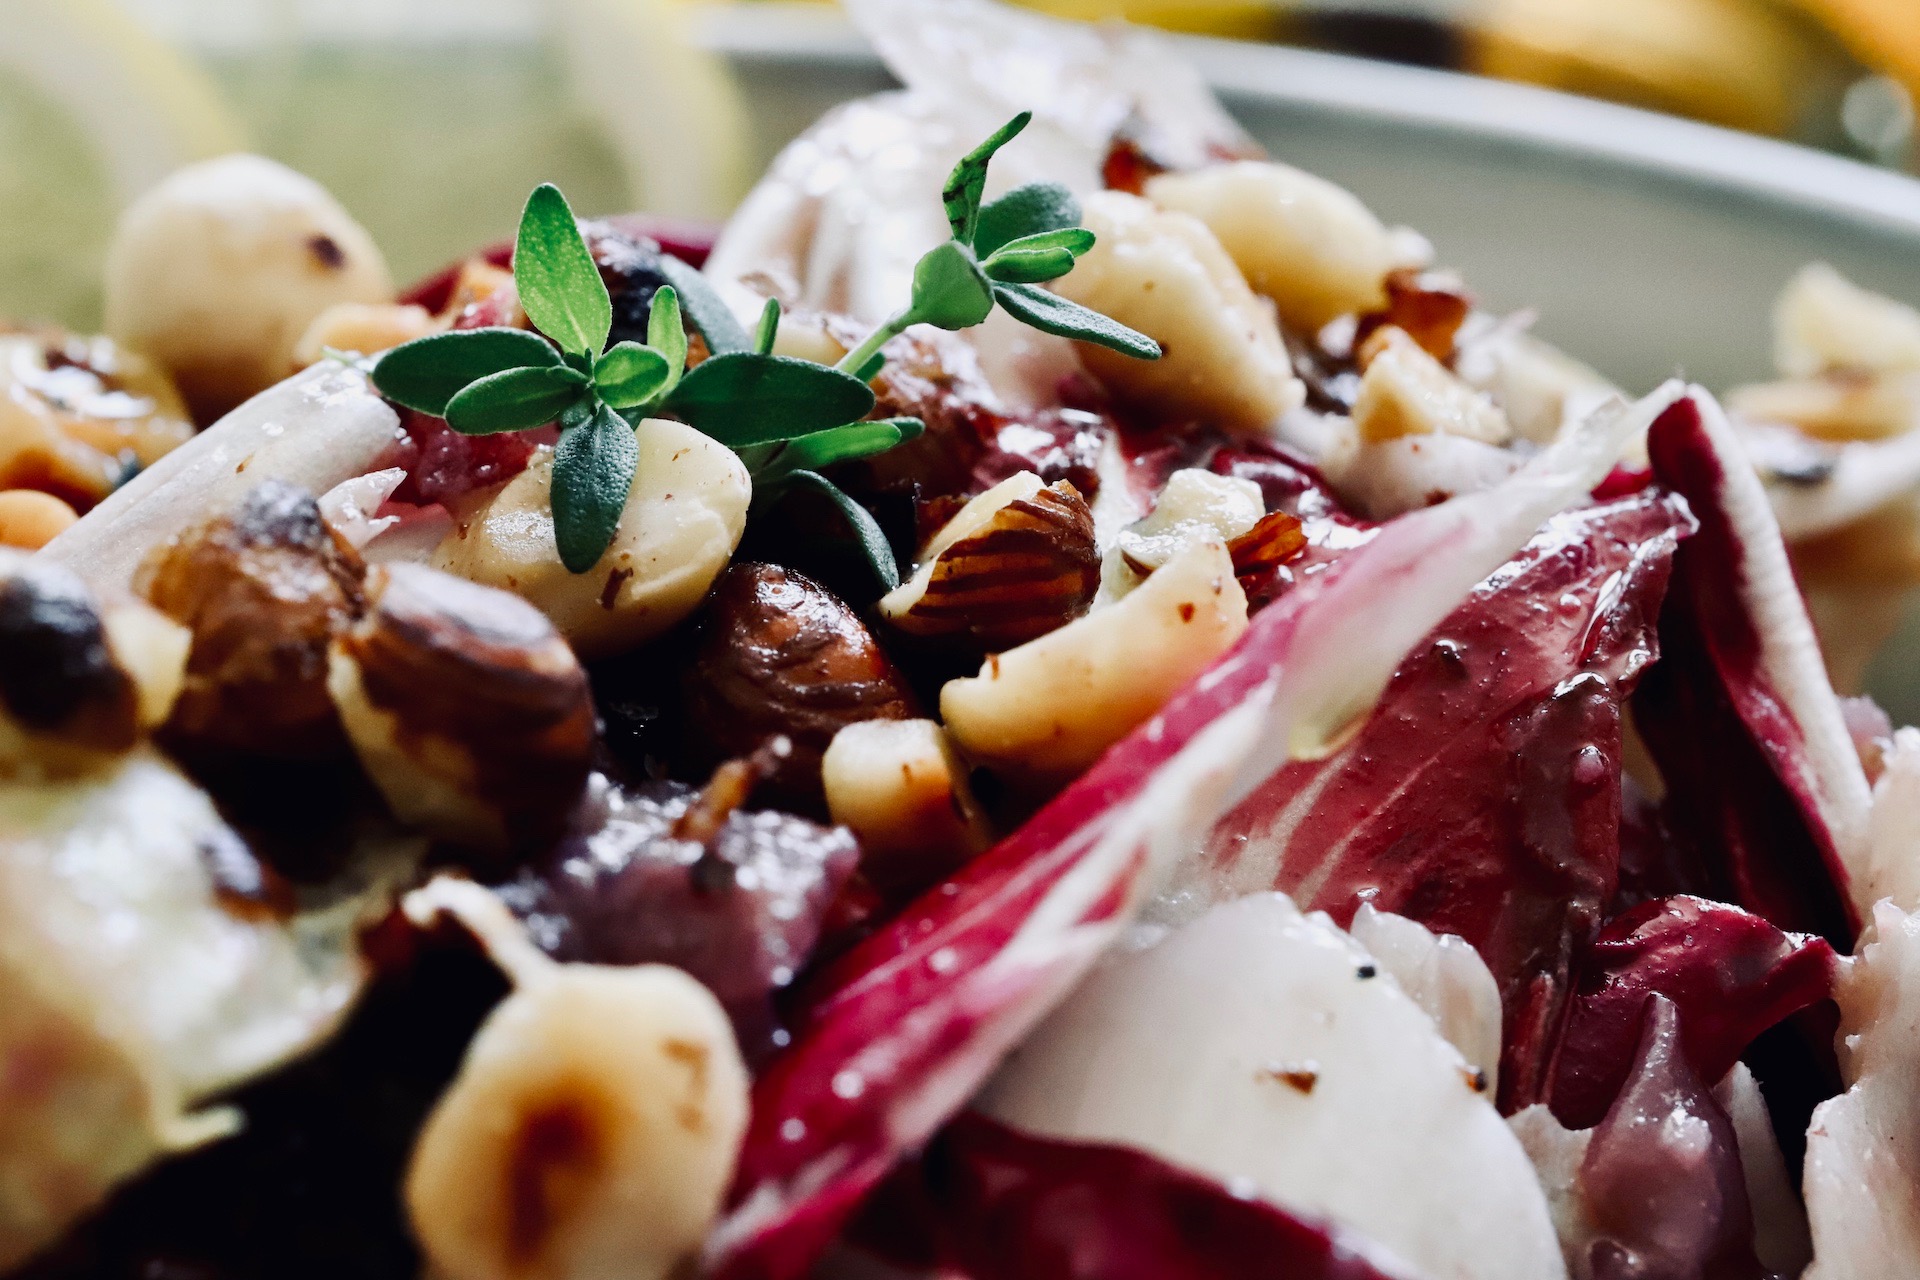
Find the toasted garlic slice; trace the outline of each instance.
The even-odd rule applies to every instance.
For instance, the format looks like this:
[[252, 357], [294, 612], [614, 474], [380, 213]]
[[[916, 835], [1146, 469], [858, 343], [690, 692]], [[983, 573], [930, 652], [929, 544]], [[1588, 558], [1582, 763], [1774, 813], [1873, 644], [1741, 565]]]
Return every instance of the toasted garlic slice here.
[[[555, 965], [526, 945], [505, 939], [517, 989], [489, 1017], [470, 1046], [459, 1074], [435, 1107], [417, 1141], [404, 1189], [410, 1219], [435, 1275], [448, 1280], [585, 1280], [606, 1276], [654, 1280], [688, 1272], [726, 1193], [748, 1116], [748, 1078], [726, 1015], [714, 996], [690, 976], [668, 966]], [[517, 931], [509, 918], [496, 921], [487, 935]]]
[[1403, 257], [1392, 232], [1352, 193], [1320, 177], [1276, 162], [1245, 161], [1156, 177], [1147, 184], [1144, 194], [1156, 205], [1195, 216], [1211, 229], [1255, 290], [1274, 300], [1286, 322], [1308, 334], [1340, 315], [1377, 309], [1385, 304], [1384, 280]]
[[1121, 532], [1103, 563], [1101, 590], [1104, 599], [1116, 599], [1130, 592], [1144, 579], [1190, 545], [1212, 538], [1228, 543], [1250, 531], [1266, 513], [1260, 486], [1245, 478], [1223, 476], [1197, 467], [1175, 471], [1162, 489], [1153, 511]]
[[924, 636], [968, 634], [993, 651], [1007, 649], [1045, 634], [1084, 612], [1098, 584], [1099, 563], [1092, 512], [1073, 484], [1063, 480], [1043, 487], [1035, 474], [1023, 471], [973, 499], [935, 535], [915, 575], [879, 601], [880, 612], [903, 631]]
[[1780, 374], [1792, 378], [1809, 377], [1826, 371], [1847, 369], [1879, 373], [1920, 370], [1920, 310], [1858, 287], [1824, 262], [1805, 267], [1783, 291], [1774, 310], [1775, 362]]
[[1171, 418], [1198, 418], [1232, 431], [1261, 433], [1304, 401], [1305, 389], [1294, 374], [1269, 306], [1257, 297], [1207, 225], [1187, 214], [1162, 210], [1138, 197], [1107, 190], [1086, 199], [1083, 222], [1099, 238], [1095, 246], [1055, 288], [1063, 297], [1104, 313], [1160, 342], [1164, 353], [1158, 361], [1144, 361], [1081, 343], [1080, 356], [1093, 376], [1142, 409]]
[[585, 672], [546, 617], [521, 598], [418, 565], [375, 566], [367, 575], [367, 612], [332, 642], [327, 687], [355, 752], [397, 816], [410, 825], [484, 850], [499, 851], [557, 833], [586, 781], [595, 736], [593, 708]]
[[1398, 328], [1390, 327], [1377, 331], [1363, 355], [1367, 362], [1352, 415], [1363, 442], [1372, 443], [1408, 436], [1444, 433], [1494, 445], [1505, 444], [1512, 434], [1504, 414], [1487, 395], [1466, 384]]
[[1085, 768], [1116, 741], [1154, 713], [1180, 687], [1228, 649], [1247, 627], [1247, 602], [1224, 543], [1208, 539], [1181, 552], [1124, 599], [1027, 644], [990, 658], [978, 676], [949, 681], [941, 691], [941, 715], [961, 752], [977, 762], [1030, 771], [1049, 781]]
[[992, 835], [968, 784], [966, 772], [939, 725], [928, 719], [856, 722], [838, 731], [822, 761], [827, 808], [834, 822], [850, 828], [860, 840], [863, 870], [879, 887], [911, 891], [925, 886], [986, 847]]
[[743, 533], [751, 494], [749, 475], [736, 453], [689, 426], [662, 419], [645, 419], [635, 428], [640, 451], [637, 472], [611, 546], [596, 566], [585, 574], [571, 574], [558, 559], [550, 500], [553, 451], [542, 448], [522, 473], [472, 511], [459, 513], [453, 530], [433, 554], [432, 565], [482, 584], [510, 590], [542, 609], [584, 658], [621, 652], [659, 634], [692, 613], [729, 560]]
[[388, 302], [394, 293], [387, 267], [369, 234], [317, 183], [258, 155], [231, 155], [182, 168], [135, 202], [123, 215], [107, 256], [105, 309], [108, 330], [115, 338], [152, 357], [172, 373], [197, 417], [206, 423], [287, 375], [297, 341], [317, 315], [335, 302]]

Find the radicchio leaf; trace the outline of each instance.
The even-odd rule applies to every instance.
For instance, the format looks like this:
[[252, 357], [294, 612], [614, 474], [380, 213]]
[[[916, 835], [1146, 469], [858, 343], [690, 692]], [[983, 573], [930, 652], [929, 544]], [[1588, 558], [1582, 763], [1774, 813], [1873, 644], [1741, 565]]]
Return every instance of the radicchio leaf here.
[[1580, 497], [1605, 471], [1626, 439], [1672, 398], [1670, 392], [1639, 407], [1603, 415], [1544, 453], [1506, 485], [1408, 515], [1258, 616], [1238, 645], [1013, 835], [925, 896], [834, 966], [824, 994], [802, 1017], [794, 1045], [760, 1076], [731, 1209], [709, 1241], [708, 1266], [729, 1280], [803, 1275], [897, 1156], [929, 1137], [1118, 935], [1173, 862], [1241, 796], [1297, 753], [1325, 751], [1328, 739], [1372, 706], [1406, 651], [1555, 511]]
[[1579, 1192], [1594, 1234], [1586, 1247], [1586, 1273], [1596, 1280], [1756, 1280], [1764, 1273], [1753, 1253], [1750, 1205], [1734, 1125], [1688, 1064], [1679, 1009], [1661, 995], [1646, 999], [1636, 1059], [1627, 1085], [1592, 1136], [1579, 1172]]
[[1675, 545], [1691, 526], [1684, 508], [1668, 494], [1647, 493], [1555, 516], [1511, 561], [1476, 589], [1401, 666], [1373, 716], [1327, 760], [1295, 762], [1275, 774], [1212, 832], [1208, 857], [1176, 891], [1203, 902], [1276, 887], [1345, 924], [1364, 901], [1469, 941], [1480, 951], [1502, 987], [1507, 1047], [1500, 1073], [1502, 1109], [1514, 1110], [1541, 1096], [1573, 949], [1597, 928], [1617, 874], [1620, 814], [1621, 702], [1654, 656], [1652, 626]]
[[1654, 992], [1673, 1002], [1681, 1013], [1681, 1047], [1694, 1074], [1701, 1080], [1719, 1081], [1761, 1031], [1830, 994], [1837, 959], [1825, 939], [1783, 932], [1756, 915], [1701, 898], [1677, 897], [1643, 904], [1612, 920], [1581, 958], [1579, 981], [1556, 1062], [1552, 1107], [1562, 1124], [1581, 1130], [1599, 1122], [1625, 1083], [1635, 1060], [1646, 1000]]
[[1869, 789], [1826, 672], [1766, 494], [1717, 404], [1698, 389], [1663, 413], [1649, 434], [1649, 451], [1658, 480], [1685, 497], [1701, 527], [1676, 558], [1674, 586], [1660, 620], [1661, 662], [1633, 700], [1635, 719], [1668, 787], [1667, 813], [1676, 831], [1703, 855], [1713, 895], [1738, 903], [1785, 929], [1822, 934], [1843, 948], [1850, 944], [1859, 916], [1848, 895], [1849, 869], [1859, 864], [1867, 826]]
[[921, 1160], [927, 1197], [947, 1254], [971, 1280], [1399, 1280], [1412, 1274], [1361, 1239], [1331, 1223], [1307, 1219], [1125, 1146], [1052, 1140], [1023, 1133], [976, 1112], [949, 1122]]

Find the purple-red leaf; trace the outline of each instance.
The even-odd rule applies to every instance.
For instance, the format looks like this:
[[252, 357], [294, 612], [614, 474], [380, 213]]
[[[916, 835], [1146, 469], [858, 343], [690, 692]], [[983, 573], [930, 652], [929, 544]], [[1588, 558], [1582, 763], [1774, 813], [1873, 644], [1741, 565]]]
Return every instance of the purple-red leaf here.
[[928, 1205], [946, 1258], [973, 1280], [1398, 1280], [1411, 1274], [1378, 1250], [1333, 1224], [1301, 1217], [1262, 1199], [1234, 1194], [1217, 1182], [1128, 1147], [1054, 1140], [1028, 1135], [974, 1112], [953, 1120], [929, 1148], [921, 1165]]
[[1675, 545], [1691, 526], [1683, 506], [1666, 494], [1647, 493], [1555, 516], [1511, 561], [1480, 586], [1407, 658], [1368, 721], [1331, 758], [1293, 763], [1274, 776], [1214, 830], [1203, 894], [1212, 902], [1271, 887], [1291, 893], [1303, 909], [1325, 909], [1344, 924], [1363, 901], [1464, 938], [1478, 949], [1501, 985], [1507, 1023], [1500, 1089], [1503, 1109], [1512, 1110], [1543, 1097], [1546, 1067], [1559, 1026], [1567, 969], [1575, 948], [1596, 930], [1614, 889], [1620, 838], [1621, 702], [1655, 654], [1652, 630]]
[[1660, 620], [1661, 663], [1643, 683], [1634, 700], [1635, 719], [1666, 783], [1668, 822], [1705, 863], [1695, 881], [1786, 929], [1819, 934], [1848, 947], [1858, 922], [1849, 898], [1846, 868], [1865, 832], [1869, 789], [1826, 673], [1764, 491], [1713, 401], [1699, 393], [1677, 402], [1656, 421], [1648, 440], [1656, 478], [1685, 497], [1701, 528], [1676, 557], [1674, 586]]
[[1683, 1047], [1683, 1019], [1673, 1003], [1656, 994], [1645, 1001], [1636, 1054], [1628, 1084], [1593, 1134], [1580, 1169], [1579, 1186], [1593, 1237], [1584, 1244], [1591, 1280], [1758, 1280], [1764, 1272], [1753, 1254], [1751, 1210], [1734, 1125], [1691, 1068]]
[[1557, 1118], [1570, 1129], [1588, 1128], [1601, 1121], [1628, 1078], [1636, 1057], [1646, 1003], [1657, 992], [1680, 1011], [1680, 1043], [1692, 1072], [1702, 1081], [1719, 1081], [1761, 1031], [1830, 995], [1837, 956], [1825, 939], [1783, 932], [1757, 915], [1700, 898], [1678, 897], [1643, 904], [1613, 920], [1581, 958], [1579, 980], [1556, 1065], [1551, 1104]]

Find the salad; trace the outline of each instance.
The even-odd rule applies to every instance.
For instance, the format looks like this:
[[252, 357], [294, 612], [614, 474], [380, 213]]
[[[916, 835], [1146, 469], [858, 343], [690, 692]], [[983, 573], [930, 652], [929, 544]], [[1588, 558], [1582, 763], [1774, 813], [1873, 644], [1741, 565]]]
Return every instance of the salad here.
[[253, 156], [183, 169], [127, 212], [108, 267], [108, 337], [18, 330], [0, 346], [0, 944], [0, 1270], [33, 1278], [435, 1277], [444, 1280], [934, 1274], [989, 1280], [1651, 1280], [1909, 1276], [1920, 1271], [1920, 737], [1854, 694], [1920, 565], [1920, 314], [1814, 266], [1787, 287], [1776, 318], [1780, 381], [1715, 395], [1677, 381], [1636, 397], [1476, 302], [1417, 232], [1385, 225], [1349, 192], [1263, 155], [1160, 39], [961, 0], [848, 0], [904, 88], [835, 109], [785, 150], [724, 229], [577, 215], [552, 185], [531, 193], [515, 237], [397, 294], [373, 242], [317, 185]]

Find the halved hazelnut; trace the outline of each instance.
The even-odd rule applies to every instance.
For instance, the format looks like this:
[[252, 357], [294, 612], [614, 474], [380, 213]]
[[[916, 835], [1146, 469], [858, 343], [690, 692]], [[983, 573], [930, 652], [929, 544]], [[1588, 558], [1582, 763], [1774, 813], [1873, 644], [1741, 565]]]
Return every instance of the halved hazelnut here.
[[561, 1277], [617, 1277], [652, 1280], [693, 1273], [695, 1256], [722, 1202], [749, 1114], [748, 1077], [724, 1011], [710, 993], [687, 974], [665, 966], [538, 965], [521, 974], [521, 987], [496, 1008], [473, 1040], [460, 1071], [422, 1128], [405, 1182], [406, 1209], [434, 1274], [447, 1280], [554, 1280]]
[[1099, 609], [1042, 638], [990, 658], [977, 677], [950, 680], [941, 691], [941, 715], [958, 748], [971, 760], [1007, 771], [1010, 781], [1051, 784], [1086, 768], [1110, 746], [1158, 710], [1182, 686], [1233, 645], [1247, 626], [1247, 603], [1225, 545], [1214, 538], [1185, 549], [1119, 602]]
[[1405, 436], [1436, 434], [1458, 436], [1493, 445], [1505, 444], [1513, 435], [1504, 414], [1490, 397], [1464, 382], [1400, 328], [1389, 325], [1374, 332], [1357, 352], [1364, 371], [1352, 415], [1363, 442], [1378, 442]]
[[353, 747], [398, 818], [439, 836], [493, 853], [519, 847], [557, 833], [585, 784], [595, 737], [595, 720], [587, 679], [572, 651], [541, 612], [516, 596], [412, 563], [372, 568], [367, 581], [368, 610], [330, 647], [328, 687]]
[[179, 691], [189, 643], [188, 633], [141, 602], [130, 599], [103, 605], [69, 569], [12, 551], [0, 549], [0, 772], [11, 772], [30, 764], [44, 771], [62, 772], [83, 767], [132, 748], [143, 734], [165, 719]]
[[882, 614], [903, 631], [920, 636], [969, 635], [992, 652], [1010, 648], [1041, 636], [1084, 613], [1099, 585], [1100, 565], [1091, 511], [1075, 486], [1064, 480], [1042, 487], [1034, 473], [1024, 472], [975, 499], [937, 535], [930, 553], [911, 579], [879, 601]]
[[251, 490], [232, 513], [218, 516], [156, 547], [135, 575], [135, 586], [155, 607], [193, 633], [185, 683], [165, 730], [174, 744], [191, 752], [286, 758], [312, 758], [332, 754], [344, 746], [326, 686], [328, 644], [360, 613], [363, 564], [325, 523], [313, 494], [278, 481], [267, 481]]
[[989, 845], [992, 832], [971, 790], [965, 769], [940, 726], [932, 720], [867, 721], [847, 726], [836, 735], [823, 760], [823, 784], [832, 821], [850, 828], [860, 840], [862, 870], [875, 885], [892, 894], [909, 895], [933, 884]]
[[770, 564], [741, 562], [720, 576], [702, 619], [703, 630], [683, 694], [694, 752], [712, 762], [749, 755], [775, 735], [790, 738], [793, 750], [776, 768], [768, 786], [784, 800], [819, 806], [820, 763], [829, 743], [844, 726], [858, 721], [909, 718], [917, 712], [906, 681], [853, 610], [818, 584], [795, 572]]

